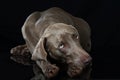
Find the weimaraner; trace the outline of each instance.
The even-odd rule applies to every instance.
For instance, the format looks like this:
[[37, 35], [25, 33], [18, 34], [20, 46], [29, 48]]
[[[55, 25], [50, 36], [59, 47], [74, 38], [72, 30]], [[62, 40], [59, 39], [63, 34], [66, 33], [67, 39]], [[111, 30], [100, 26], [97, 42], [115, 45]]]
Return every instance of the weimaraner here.
[[[92, 59], [90, 55], [87, 53], [90, 51], [91, 47], [91, 41], [90, 36], [91, 36], [90, 32], [90, 28], [88, 24], [83, 19], [75, 17], [61, 9], [56, 7], [52, 7], [54, 8], [51, 8], [42, 12], [35, 12], [30, 15], [26, 20], [22, 28], [22, 34], [27, 46], [24, 45], [23, 50], [27, 47], [31, 54], [31, 59], [36, 62], [36, 63], [42, 71], [46, 77], [50, 78], [56, 76], [59, 71], [59, 67], [51, 63], [48, 59], [48, 55], [55, 60], [59, 61], [62, 63], [66, 63], [68, 66], [67, 73], [70, 77], [74, 77], [81, 74], [87, 66], [91, 65], [91, 61]], [[11, 53], [13, 53], [15, 49], [15, 48], [11, 50]]]

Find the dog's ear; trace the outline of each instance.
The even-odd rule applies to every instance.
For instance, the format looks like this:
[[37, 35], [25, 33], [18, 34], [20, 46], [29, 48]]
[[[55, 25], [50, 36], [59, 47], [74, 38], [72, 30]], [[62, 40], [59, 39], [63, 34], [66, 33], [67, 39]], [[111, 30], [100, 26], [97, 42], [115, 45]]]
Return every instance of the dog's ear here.
[[75, 25], [76, 29], [77, 29], [80, 36], [80, 43], [85, 50], [89, 52], [90, 52], [91, 48], [91, 32], [89, 24], [84, 20], [80, 18], [75, 17], [73, 18]]
[[38, 42], [33, 52], [32, 57], [31, 59], [36, 61], [37, 60], [45, 60], [46, 62], [47, 58], [47, 51], [46, 53], [45, 48], [46, 38], [45, 37], [41, 37], [41, 38]]

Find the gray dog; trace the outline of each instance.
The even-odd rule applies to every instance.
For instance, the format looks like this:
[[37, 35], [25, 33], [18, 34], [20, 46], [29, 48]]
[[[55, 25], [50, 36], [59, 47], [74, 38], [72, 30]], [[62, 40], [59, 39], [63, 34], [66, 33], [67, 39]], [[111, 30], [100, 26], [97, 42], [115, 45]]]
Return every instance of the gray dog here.
[[[31, 55], [31, 59], [36, 63], [46, 77], [51, 78], [57, 75], [60, 69], [59, 66], [57, 66], [51, 63], [48, 59], [48, 55], [55, 60], [62, 62], [60, 63], [64, 63], [68, 66], [67, 69], [67, 73], [70, 77], [74, 77], [80, 75], [85, 69], [86, 67], [91, 65], [91, 61], [92, 59], [88, 53], [89, 52], [91, 48], [90, 29], [88, 23], [83, 20], [79, 18], [73, 16], [63, 10], [59, 8], [54, 7], [42, 12], [35, 12], [30, 15], [26, 20], [22, 28], [22, 31], [23, 37], [26, 43], [25, 45], [19, 46], [20, 47], [22, 47], [21, 51], [24, 50], [23, 53], [25, 50], [25, 49], [29, 52], [30, 50]], [[11, 50], [11, 53], [15, 53], [15, 50], [18, 50], [18, 47], [17, 47], [16, 47]], [[87, 73], [90, 73], [89, 69]], [[86, 78], [88, 76], [87, 74]]]

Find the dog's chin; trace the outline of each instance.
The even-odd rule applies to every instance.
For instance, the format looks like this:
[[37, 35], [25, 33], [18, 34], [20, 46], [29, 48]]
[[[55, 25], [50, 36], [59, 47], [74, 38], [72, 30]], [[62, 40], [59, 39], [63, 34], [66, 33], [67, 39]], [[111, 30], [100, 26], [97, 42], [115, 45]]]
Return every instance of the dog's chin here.
[[70, 77], [72, 77], [72, 78], [77, 76], [81, 74], [83, 70], [83, 68], [84, 67], [80, 66], [79, 67], [74, 65], [70, 65], [68, 68], [68, 71], [67, 72]]
[[78, 65], [72, 64], [68, 66], [68, 68], [67, 75], [68, 73], [69, 77], [73, 78], [74, 77], [79, 77], [84, 74], [88, 73], [91, 69], [91, 65], [93, 64], [91, 64], [87, 66], [83, 65], [84, 66], [80, 65]]

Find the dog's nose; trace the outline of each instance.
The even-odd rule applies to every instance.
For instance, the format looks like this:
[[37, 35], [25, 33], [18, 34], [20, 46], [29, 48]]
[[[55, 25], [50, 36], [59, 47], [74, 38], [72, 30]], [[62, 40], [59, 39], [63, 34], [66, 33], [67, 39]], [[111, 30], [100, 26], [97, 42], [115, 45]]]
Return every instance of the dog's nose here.
[[86, 58], [83, 62], [85, 63], [83, 64], [87, 66], [91, 64], [92, 60], [92, 58], [90, 57], [88, 58]]

